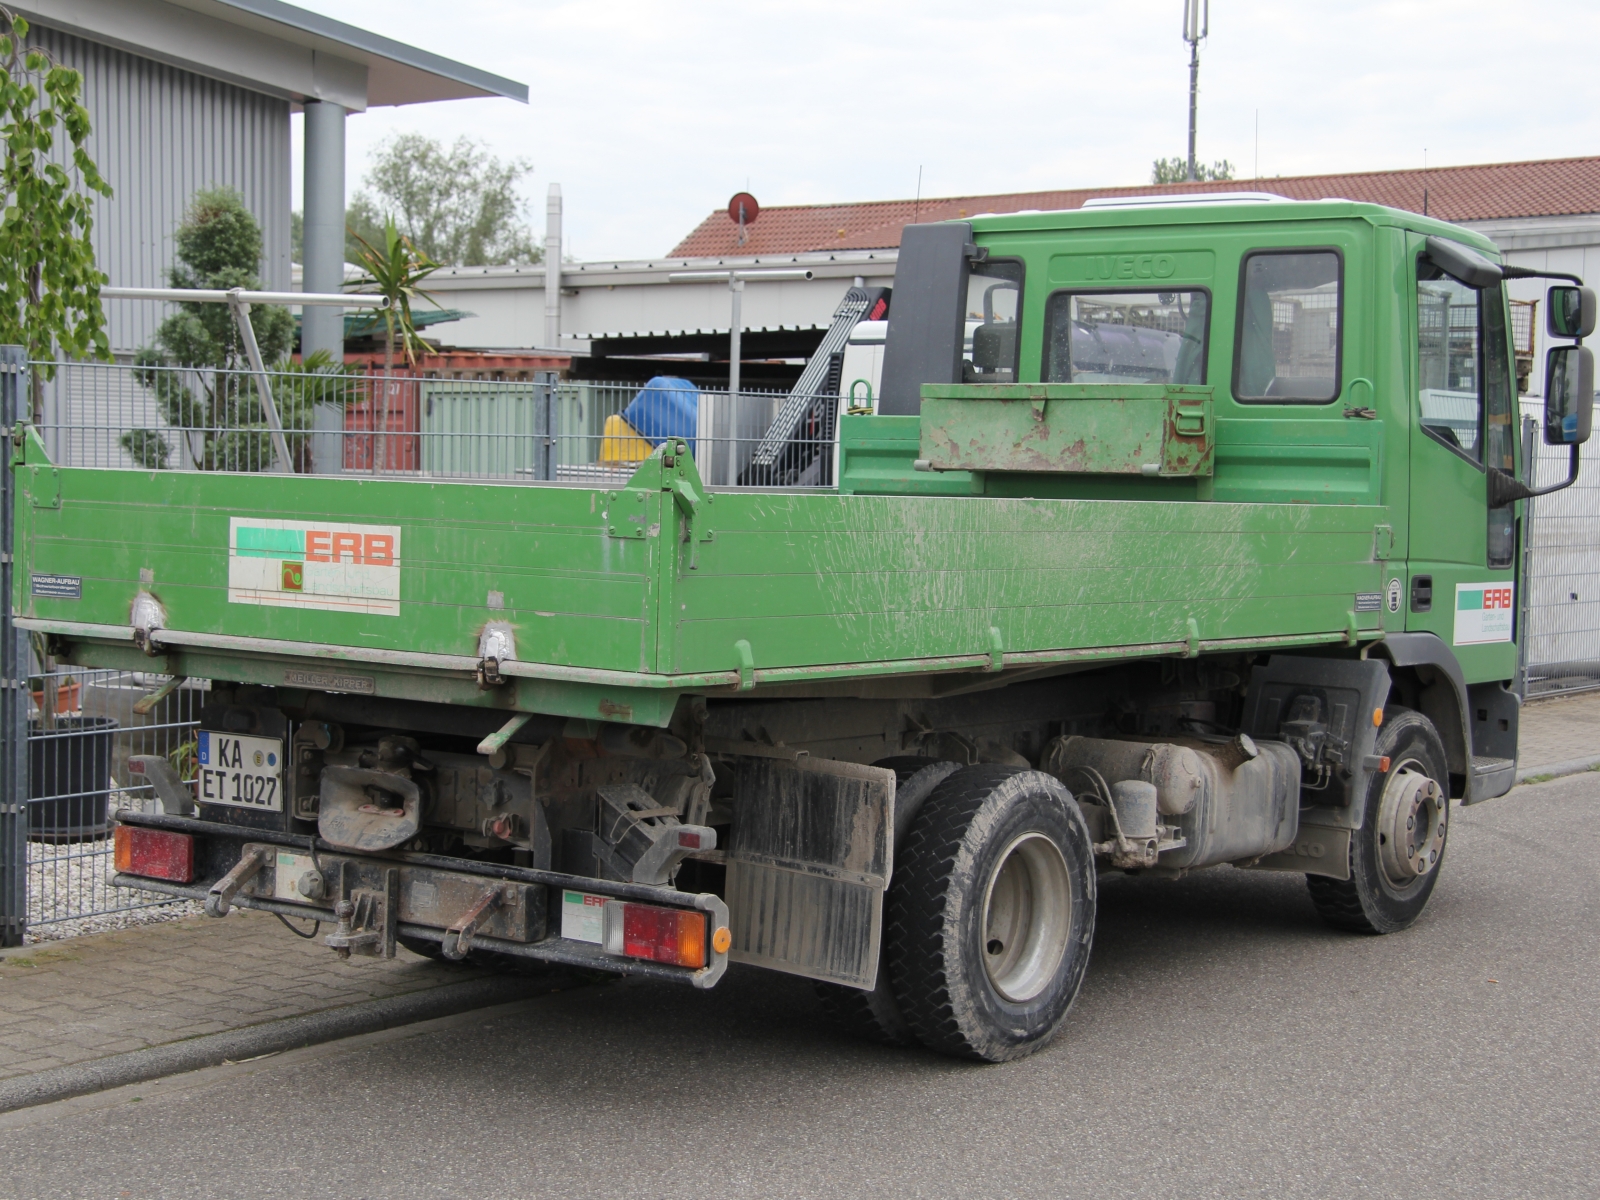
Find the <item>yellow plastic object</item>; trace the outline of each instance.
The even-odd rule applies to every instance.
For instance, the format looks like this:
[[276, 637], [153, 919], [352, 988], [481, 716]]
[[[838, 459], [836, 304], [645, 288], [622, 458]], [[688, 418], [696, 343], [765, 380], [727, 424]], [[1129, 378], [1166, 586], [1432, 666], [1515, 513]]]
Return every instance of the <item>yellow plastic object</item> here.
[[619, 414], [613, 414], [605, 420], [600, 455], [601, 463], [639, 463], [650, 457], [653, 448], [650, 442], [644, 438]]
[[714, 950], [718, 953], [727, 953], [731, 945], [732, 938], [730, 929], [724, 926], [717, 929], [713, 935], [712, 944]]

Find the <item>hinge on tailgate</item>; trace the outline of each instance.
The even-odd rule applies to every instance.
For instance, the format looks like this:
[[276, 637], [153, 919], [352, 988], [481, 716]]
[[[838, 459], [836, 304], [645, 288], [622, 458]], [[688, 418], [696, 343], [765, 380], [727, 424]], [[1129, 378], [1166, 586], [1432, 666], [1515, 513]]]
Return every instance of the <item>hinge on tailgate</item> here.
[[1386, 524], [1375, 525], [1374, 538], [1374, 558], [1379, 561], [1389, 560], [1393, 552], [1395, 541], [1394, 533], [1392, 527]]

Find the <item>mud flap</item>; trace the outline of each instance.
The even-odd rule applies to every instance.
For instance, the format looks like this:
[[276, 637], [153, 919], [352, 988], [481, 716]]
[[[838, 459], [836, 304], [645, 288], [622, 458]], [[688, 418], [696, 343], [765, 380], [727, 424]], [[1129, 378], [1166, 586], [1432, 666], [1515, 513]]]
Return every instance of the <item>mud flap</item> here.
[[883, 901], [890, 874], [895, 776], [893, 770], [807, 757], [739, 756], [736, 760], [734, 820], [727, 856], [727, 898], [732, 936], [731, 960], [869, 990], [875, 982], [881, 938]]

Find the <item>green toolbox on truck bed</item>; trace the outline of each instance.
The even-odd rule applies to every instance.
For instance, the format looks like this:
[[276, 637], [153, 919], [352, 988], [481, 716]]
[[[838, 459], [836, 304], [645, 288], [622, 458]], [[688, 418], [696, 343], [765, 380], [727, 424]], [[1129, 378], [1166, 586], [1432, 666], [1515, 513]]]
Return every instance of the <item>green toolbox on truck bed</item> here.
[[[1503, 277], [1490, 241], [1444, 223], [1361, 203], [1240, 200], [1094, 207], [906, 228], [875, 411], [837, 417], [834, 487], [707, 487], [688, 440], [665, 436], [625, 482], [568, 485], [56, 466], [31, 427], [15, 439], [18, 620], [66, 662], [212, 681], [193, 772], [139, 759], [166, 812], [125, 815], [117, 835], [120, 883], [333, 921], [336, 951], [559, 960], [714, 984], [730, 959], [811, 976], [838, 1019], [868, 1035], [993, 1060], [1024, 1054], [1050, 1038], [1076, 995], [1092, 942], [1097, 871], [1181, 872], [1217, 864], [1304, 872], [1323, 916], [1339, 927], [1387, 933], [1418, 918], [1443, 861], [1451, 796], [1472, 803], [1507, 791], [1515, 772], [1520, 538], [1519, 423]], [[1543, 437], [1579, 452], [1592, 408], [1592, 293], [1565, 275], [1548, 302], [1553, 336]]]

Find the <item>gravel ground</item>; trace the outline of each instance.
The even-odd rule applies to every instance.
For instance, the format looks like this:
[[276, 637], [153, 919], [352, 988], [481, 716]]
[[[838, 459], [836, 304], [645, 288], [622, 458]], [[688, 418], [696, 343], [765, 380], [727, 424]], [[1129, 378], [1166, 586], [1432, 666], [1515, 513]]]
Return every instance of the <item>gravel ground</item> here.
[[[151, 893], [109, 886], [108, 880], [113, 871], [111, 837], [58, 844], [29, 842], [27, 944], [46, 942], [201, 914], [201, 904], [190, 900], [151, 902]], [[93, 914], [74, 917], [78, 913]]]

